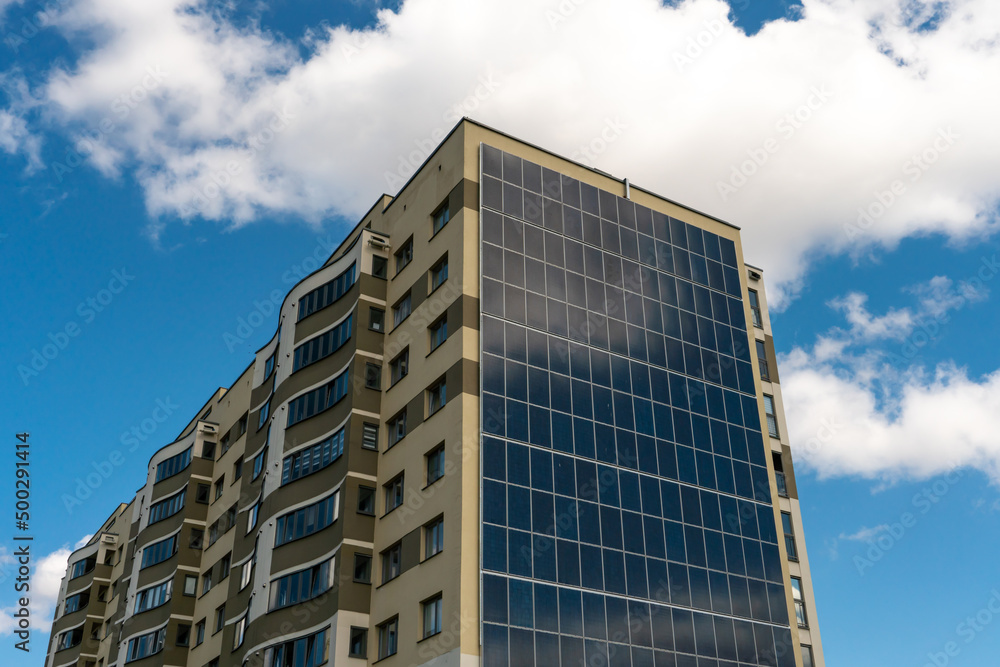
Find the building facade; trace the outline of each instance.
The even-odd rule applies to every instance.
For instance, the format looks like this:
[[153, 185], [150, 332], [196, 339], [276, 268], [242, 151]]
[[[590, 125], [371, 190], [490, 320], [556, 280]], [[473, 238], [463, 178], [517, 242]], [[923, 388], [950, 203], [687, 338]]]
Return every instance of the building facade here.
[[88, 545], [72, 553], [59, 598], [46, 667], [175, 666], [467, 665], [575, 665], [721, 667], [824, 665], [760, 270], [744, 264], [737, 228], [465, 119], [442, 142], [395, 197], [382, 196], [322, 267], [293, 287], [280, 307], [276, 332], [234, 384], [215, 393], [175, 440], [152, 455], [143, 488], [105, 520]]

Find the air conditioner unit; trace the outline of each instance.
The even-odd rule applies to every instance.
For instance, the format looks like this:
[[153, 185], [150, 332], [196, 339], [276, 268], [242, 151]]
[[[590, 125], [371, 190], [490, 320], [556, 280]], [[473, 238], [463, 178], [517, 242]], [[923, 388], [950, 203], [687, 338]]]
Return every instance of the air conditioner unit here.
[[388, 249], [390, 245], [387, 240], [381, 237], [377, 236], [371, 236], [369, 239], [369, 245], [376, 248], [383, 249]]

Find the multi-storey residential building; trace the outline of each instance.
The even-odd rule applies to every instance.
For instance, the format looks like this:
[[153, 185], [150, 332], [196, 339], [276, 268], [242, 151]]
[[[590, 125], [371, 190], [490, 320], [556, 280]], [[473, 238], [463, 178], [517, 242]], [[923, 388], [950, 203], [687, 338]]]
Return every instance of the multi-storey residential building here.
[[589, 665], [678, 667], [823, 666], [822, 652], [760, 271], [743, 262], [738, 228], [468, 120], [460, 122], [395, 197], [381, 197], [321, 268], [292, 288], [280, 308], [275, 334], [236, 381], [212, 396], [176, 439], [152, 455], [143, 487], [105, 521], [88, 545], [72, 554], [60, 595], [46, 667], [126, 665], [313, 667], [317, 665]]

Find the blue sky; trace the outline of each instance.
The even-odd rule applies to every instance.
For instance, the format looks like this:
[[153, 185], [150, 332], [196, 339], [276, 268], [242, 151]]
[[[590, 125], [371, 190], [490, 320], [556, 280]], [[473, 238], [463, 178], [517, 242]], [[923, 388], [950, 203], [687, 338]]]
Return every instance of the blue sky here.
[[[272, 2], [235, 14], [217, 5], [177, 0], [69, 0], [49, 4], [0, 1], [0, 271], [3, 293], [0, 437], [12, 452], [15, 432], [31, 431], [38, 626], [47, 624], [68, 549], [95, 526], [79, 517], [107, 514], [139, 486], [149, 454], [172, 439], [213, 390], [234, 380], [274, 329], [273, 315], [236, 347], [225, 336], [313, 267], [371, 204], [421, 158], [422, 145], [464, 113], [742, 226], [747, 260], [765, 269], [825, 651], [829, 665], [921, 667], [955, 641], [948, 665], [982, 665], [1000, 653], [1000, 619], [981, 613], [1000, 584], [993, 556], [1000, 547], [1000, 364], [994, 351], [998, 327], [996, 214], [1000, 141], [995, 125], [1000, 92], [980, 82], [998, 80], [997, 8], [986, 0], [955, 2], [735, 2], [696, 0], [664, 7], [639, 0], [491, 1], [413, 0], [397, 3]], [[30, 657], [13, 651], [9, 623], [0, 620], [0, 662], [41, 665], [48, 636], [36, 632]], [[12, 606], [10, 527], [0, 531], [0, 607]], [[105, 463], [134, 428], [146, 439], [118, 467]], [[42, 369], [30, 374], [33, 355], [59, 343]], [[218, 186], [228, 160], [237, 160], [240, 173]], [[12, 480], [14, 458], [8, 454], [0, 469]], [[99, 485], [80, 482], [103, 468]]]

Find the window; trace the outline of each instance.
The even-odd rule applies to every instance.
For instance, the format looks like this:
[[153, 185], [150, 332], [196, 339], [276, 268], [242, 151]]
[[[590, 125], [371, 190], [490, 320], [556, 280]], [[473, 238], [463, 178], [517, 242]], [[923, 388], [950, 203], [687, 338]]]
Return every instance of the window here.
[[779, 436], [775, 411], [774, 400], [772, 396], [764, 394], [764, 404], [768, 430], [770, 437], [778, 438]]
[[401, 474], [391, 481], [384, 485], [385, 493], [385, 514], [399, 506], [403, 503], [403, 475]]
[[248, 415], [244, 414], [241, 418], [238, 423], [238, 430], [237, 437], [238, 437], [246, 433], [248, 426]]
[[354, 264], [333, 280], [310, 292], [301, 298], [298, 303], [298, 317], [299, 321], [311, 314], [331, 305], [345, 294], [355, 282], [355, 266]]
[[209, 547], [213, 544], [223, 535], [235, 526], [239, 506], [235, 503], [227, 509], [226, 513], [210, 525], [209, 530]]
[[280, 546], [287, 543], [315, 533], [331, 525], [337, 518], [339, 507], [339, 490], [314, 504], [301, 508], [279, 517], [276, 523], [275, 546]]
[[366, 363], [365, 372], [365, 386], [368, 388], [377, 390], [381, 390], [381, 365], [372, 363]]
[[803, 667], [814, 667], [813, 654], [811, 646], [805, 645], [800, 646], [801, 651], [801, 655]]
[[219, 582], [225, 579], [229, 576], [231, 569], [231, 553], [227, 554], [220, 560], [218, 565], [219, 569]]
[[271, 582], [270, 590], [269, 611], [286, 607], [318, 597], [333, 587], [335, 572], [335, 559], [331, 559], [306, 569], [289, 574]]
[[191, 458], [192, 448], [190, 447], [182, 452], [167, 459], [157, 464], [155, 482], [159, 482], [181, 472], [190, 464]]
[[348, 387], [348, 370], [345, 371], [325, 385], [301, 395], [290, 402], [289, 406], [287, 426], [291, 426], [299, 422], [309, 418], [333, 406], [347, 395]]
[[797, 561], [797, 554], [791, 517], [790, 513], [782, 512], [781, 515], [782, 526], [784, 535], [786, 550], [789, 560]]
[[177, 535], [175, 534], [163, 540], [156, 542], [144, 547], [143, 552], [140, 569], [155, 565], [165, 561], [172, 557], [177, 552]]
[[175, 515], [183, 509], [187, 487], [185, 487], [178, 492], [150, 506], [148, 521], [148, 525], [151, 525]]
[[388, 263], [387, 259], [378, 255], [372, 255], [372, 275], [375, 277], [385, 279], [387, 278], [387, 269]]
[[242, 474], [243, 464], [243, 457], [237, 459], [234, 465], [233, 484], [237, 480], [241, 478]]
[[376, 331], [383, 332], [384, 330], [385, 316], [385, 310], [373, 307], [369, 309], [369, 329]]
[[404, 268], [412, 261], [413, 255], [413, 243], [412, 238], [409, 238], [395, 254], [395, 271], [397, 275]]
[[256, 558], [256, 552], [250, 559], [241, 566], [240, 586], [239, 590], [243, 590], [251, 581]]
[[411, 309], [411, 295], [409, 292], [393, 306], [393, 315], [394, 327], [398, 326], [410, 315]]
[[166, 629], [162, 628], [153, 632], [131, 639], [129, 642], [125, 660], [126, 663], [147, 657], [159, 652], [163, 649]]
[[379, 647], [378, 652], [378, 658], [382, 659], [395, 654], [397, 651], [398, 629], [398, 616], [378, 626]]
[[428, 390], [428, 414], [433, 415], [445, 405], [447, 398], [446, 385], [446, 381], [443, 379]]
[[397, 544], [382, 552], [382, 582], [383, 584], [399, 576], [401, 572], [401, 544]]
[[282, 469], [282, 485], [286, 484], [316, 472], [328, 466], [338, 459], [343, 454], [345, 439], [345, 430], [342, 428], [331, 436], [316, 444], [298, 451], [284, 458]]
[[264, 667], [314, 667], [326, 663], [328, 658], [328, 651], [326, 634], [327, 628], [311, 635], [282, 643], [265, 650]]
[[96, 557], [92, 556], [81, 560], [73, 564], [71, 571], [70, 579], [74, 579], [90, 572], [96, 567]]
[[210, 485], [199, 483], [196, 487], [195, 501], [198, 503], [208, 504], [210, 500]]
[[177, 629], [175, 643], [176, 646], [185, 647], [189, 646], [191, 631], [191, 625], [187, 624], [178, 624]]
[[447, 313], [429, 326], [430, 340], [430, 351], [437, 349], [447, 338], [448, 334]]
[[437, 209], [432, 215], [432, 235], [435, 234], [443, 228], [450, 221], [450, 212], [447, 201]]
[[192, 596], [196, 595], [197, 581], [198, 577], [194, 575], [185, 575], [184, 579], [184, 583], [183, 594], [187, 596]]
[[762, 320], [758, 294], [756, 290], [749, 289], [749, 301], [751, 309], [753, 325], [758, 328], [762, 328]]
[[235, 650], [241, 646], [244, 642], [247, 619], [245, 615], [234, 625], [234, 635], [233, 650]]
[[214, 483], [214, 500], [218, 500], [223, 494], [224, 490], [224, 484], [225, 476], [223, 475]]
[[367, 554], [355, 553], [354, 560], [354, 567], [353, 578], [355, 582], [362, 583], [371, 583], [371, 574], [372, 556]]
[[83, 634], [83, 627], [81, 626], [67, 631], [59, 635], [57, 642], [56, 650], [59, 651], [74, 647], [81, 643]]
[[444, 476], [445, 450], [443, 443], [429, 452], [426, 456], [427, 485], [430, 484]]
[[66, 615], [77, 611], [87, 606], [89, 603], [90, 596], [89, 591], [84, 591], [65, 599], [63, 614]]
[[264, 376], [265, 381], [269, 378], [272, 373], [274, 369], [275, 361], [275, 355], [273, 352], [267, 359], [265, 363]]
[[210, 591], [213, 585], [213, 574], [211, 568], [202, 575], [202, 595], [203, 595]]
[[387, 422], [389, 440], [388, 445], [390, 448], [404, 438], [406, 434], [406, 411], [405, 409], [395, 417]]
[[196, 638], [195, 645], [198, 646], [204, 642], [206, 625], [206, 621], [207, 620], [203, 619], [195, 625], [196, 630], [195, 634]]
[[405, 349], [390, 362], [390, 386], [393, 386], [408, 374], [409, 349]]
[[448, 279], [448, 258], [446, 254], [439, 262], [432, 267], [430, 271], [431, 287], [432, 292], [442, 285]]
[[270, 399], [265, 403], [260, 410], [258, 418], [257, 430], [259, 431], [266, 424], [269, 414], [269, 409]]
[[138, 614], [159, 607], [168, 602], [172, 596], [172, 579], [163, 583], [138, 591], [136, 595], [134, 609], [134, 614]]
[[223, 455], [230, 449], [231, 445], [231, 437], [229, 431], [221, 437], [220, 442], [222, 453]]
[[349, 648], [349, 657], [358, 658], [367, 658], [367, 628], [356, 627], [352, 626], [350, 629]]
[[207, 441], [204, 441], [202, 449], [202, 458], [213, 460], [215, 459], [215, 451], [216, 443]]
[[760, 340], [755, 340], [759, 369], [762, 380], [770, 381], [768, 364], [765, 346], [764, 342]]
[[351, 336], [353, 316], [349, 314], [345, 320], [328, 331], [305, 342], [297, 347], [294, 352], [293, 365], [293, 373], [331, 355], [349, 341]]
[[778, 494], [783, 497], [788, 497], [787, 487], [785, 475], [783, 471], [783, 466], [780, 453], [772, 453], [773, 466], [775, 471], [776, 483]]
[[259, 501], [248, 510], [247, 526], [245, 534], [249, 534], [256, 526], [258, 521], [261, 501]]
[[426, 638], [441, 632], [442, 626], [442, 597], [440, 594], [422, 603], [423, 615], [423, 637]]
[[225, 606], [224, 604], [216, 609], [215, 614], [215, 633], [220, 632], [224, 628], [225, 622]]
[[371, 515], [375, 515], [375, 489], [370, 487], [363, 486], [359, 486], [358, 503], [358, 513]]
[[425, 559], [435, 555], [443, 550], [444, 532], [444, 519], [441, 517], [424, 526], [425, 552]]
[[362, 447], [368, 449], [377, 450], [378, 446], [378, 432], [379, 428], [378, 424], [374, 424], [365, 422], [362, 428]]
[[107, 594], [110, 586], [100, 585], [98, 591], [98, 600], [105, 602], [107, 601]]
[[796, 620], [799, 627], [804, 628], [808, 627], [805, 610], [801, 579], [793, 576], [791, 579], [791, 583]]
[[263, 470], [263, 467], [266, 460], [267, 448], [266, 445], [255, 457], [253, 461], [253, 474], [252, 481], [255, 481], [260, 475]]

